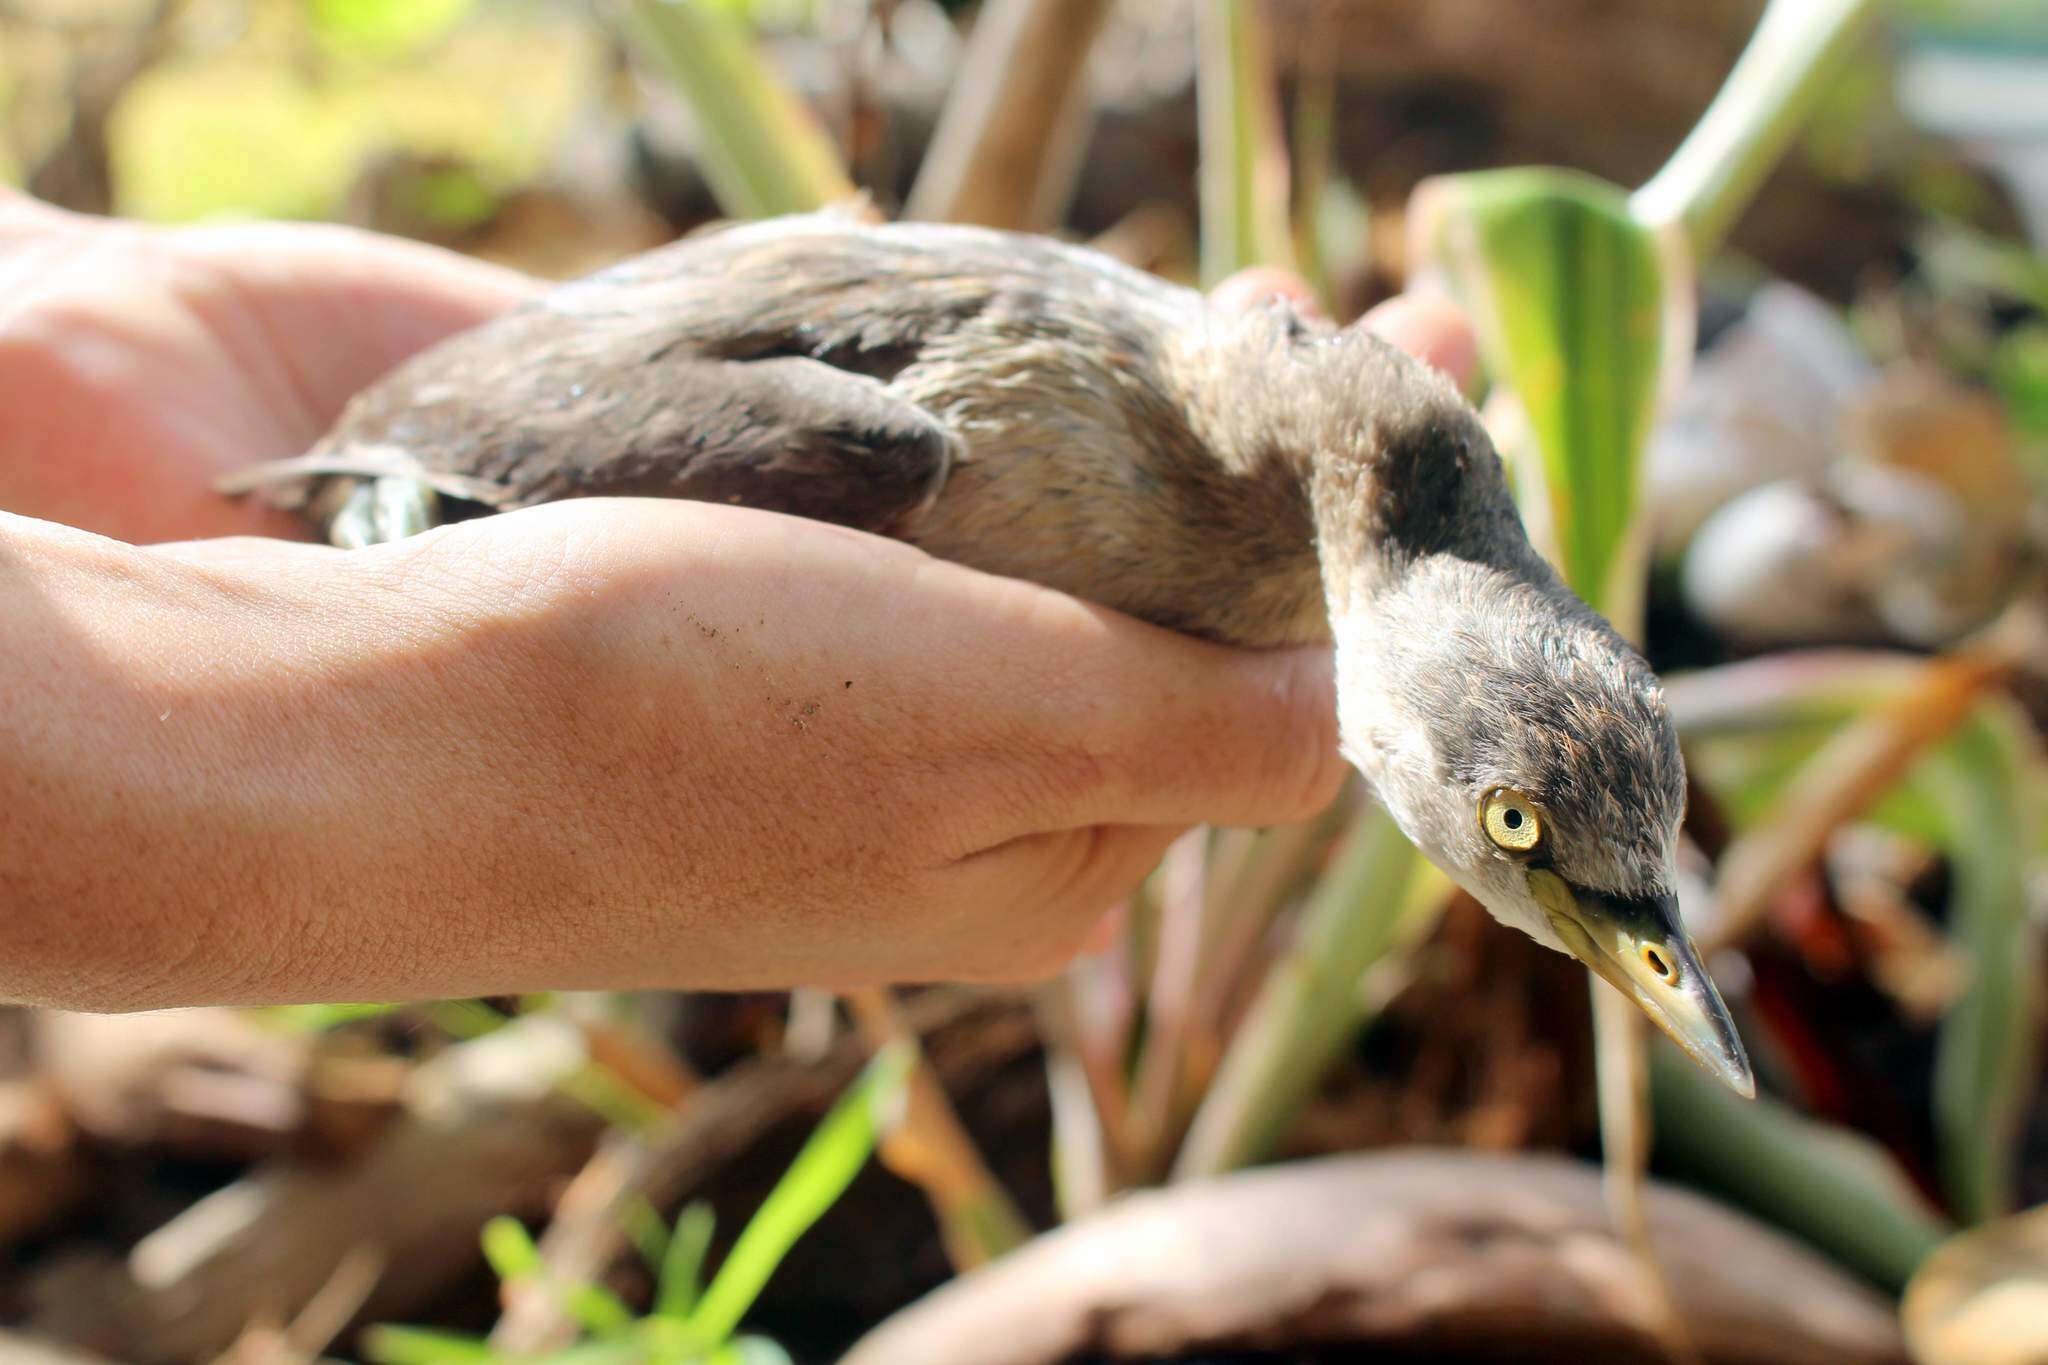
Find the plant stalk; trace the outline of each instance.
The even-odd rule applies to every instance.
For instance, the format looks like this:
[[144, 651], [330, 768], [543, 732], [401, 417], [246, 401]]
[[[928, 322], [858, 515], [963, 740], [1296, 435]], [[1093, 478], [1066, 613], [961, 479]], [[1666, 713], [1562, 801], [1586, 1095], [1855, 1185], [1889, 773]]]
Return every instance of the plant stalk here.
[[1217, 1174], [1257, 1161], [1269, 1152], [1368, 1014], [1360, 983], [1367, 969], [1398, 948], [1416, 941], [1434, 922], [1443, 902], [1435, 878], [1416, 878], [1420, 857], [1383, 809], [1375, 806], [1354, 820], [1335, 861], [1307, 900], [1292, 950], [1271, 967], [1250, 1010], [1233, 1036], [1171, 1172], [1175, 1181]]
[[878, 1056], [894, 1047], [912, 1057], [907, 1076], [907, 1103], [901, 1124], [881, 1139], [879, 1153], [884, 1163], [900, 1177], [921, 1187], [937, 1215], [944, 1244], [956, 1268], [964, 1273], [1022, 1244], [1031, 1234], [1030, 1226], [984, 1161], [889, 990], [871, 987], [849, 991], [845, 998], [865, 1042]]
[[752, 218], [810, 212], [851, 197], [855, 192], [832, 141], [808, 107], [777, 76], [763, 60], [742, 20], [723, 6], [699, 0], [630, 0], [625, 13], [630, 32], [670, 73], [697, 120], [703, 169], [721, 207], [733, 217]]
[[1255, 265], [1292, 266], [1289, 208], [1289, 166], [1274, 83], [1270, 39], [1263, 6], [1231, 0], [1202, 0], [1198, 12], [1198, 128], [1200, 148], [1201, 270], [1204, 286], [1211, 286], [1238, 270]]
[[969, 223], [1010, 230], [1049, 231], [1060, 222], [1070, 201], [1093, 122], [1085, 59], [1110, 12], [1112, 0], [990, 0], [982, 8], [903, 215], [906, 219]]
[[1784, 152], [1843, 55], [1851, 49], [1877, 5], [1876, 0], [1771, 0], [1751, 39], [1712, 104], [1665, 166], [1630, 198], [1633, 216], [1650, 225], [1682, 224], [1698, 260], [1710, 258]]

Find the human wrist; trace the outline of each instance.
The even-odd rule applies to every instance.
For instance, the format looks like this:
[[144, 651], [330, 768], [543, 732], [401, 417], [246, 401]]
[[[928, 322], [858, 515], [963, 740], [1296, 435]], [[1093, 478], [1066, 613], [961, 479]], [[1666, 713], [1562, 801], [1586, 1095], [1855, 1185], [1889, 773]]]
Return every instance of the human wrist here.
[[203, 708], [180, 704], [178, 671], [163, 673], [161, 653], [180, 616], [177, 568], [132, 547], [50, 523], [0, 513], [0, 689], [9, 702], [0, 712], [0, 886], [6, 909], [0, 997], [116, 1010], [152, 1004], [158, 976], [207, 934], [187, 913], [204, 892], [190, 880], [191, 843], [207, 836], [188, 823], [218, 771]]
[[249, 541], [144, 550], [23, 517], [0, 517], [0, 689], [10, 700], [0, 717], [0, 885], [8, 914], [0, 939], [0, 997], [106, 1010], [307, 997], [330, 979], [368, 986], [378, 980], [377, 943], [405, 951], [393, 938], [430, 890], [422, 841], [400, 832], [417, 826], [420, 783], [399, 752], [418, 735], [394, 732], [393, 719], [433, 709], [415, 656], [433, 657], [422, 622], [351, 559], [308, 547]]

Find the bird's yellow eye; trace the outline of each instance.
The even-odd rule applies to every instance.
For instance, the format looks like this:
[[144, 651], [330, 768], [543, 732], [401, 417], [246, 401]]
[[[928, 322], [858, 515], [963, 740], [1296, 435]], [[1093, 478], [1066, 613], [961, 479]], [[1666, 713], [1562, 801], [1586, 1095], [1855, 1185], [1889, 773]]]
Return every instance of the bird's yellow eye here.
[[1480, 810], [1482, 828], [1489, 840], [1502, 851], [1519, 856], [1531, 855], [1541, 846], [1545, 833], [1542, 818], [1534, 803], [1520, 793], [1506, 788], [1498, 788], [1488, 793], [1482, 800]]

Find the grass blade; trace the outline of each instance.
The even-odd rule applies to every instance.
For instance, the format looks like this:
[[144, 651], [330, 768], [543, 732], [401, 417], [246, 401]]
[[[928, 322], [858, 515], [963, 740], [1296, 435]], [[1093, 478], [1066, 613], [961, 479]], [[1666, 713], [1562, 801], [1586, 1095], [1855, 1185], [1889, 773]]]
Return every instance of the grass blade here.
[[687, 1319], [696, 1307], [701, 1292], [703, 1268], [715, 1227], [715, 1212], [709, 1204], [697, 1200], [686, 1206], [678, 1218], [662, 1258], [654, 1310], [655, 1316], [680, 1320]]
[[744, 22], [730, 7], [701, 0], [628, 0], [629, 30], [642, 48], [655, 56], [670, 74], [699, 124], [703, 170], [722, 208], [734, 217], [751, 218], [812, 211], [852, 196], [854, 191], [834, 144], [808, 108], [776, 76], [762, 58]]
[[894, 1043], [877, 1054], [849, 1090], [830, 1111], [742, 1233], [690, 1317], [690, 1323], [706, 1341], [723, 1342], [730, 1337], [790, 1248], [836, 1201], [868, 1161], [880, 1139], [900, 1122], [903, 1103], [916, 1058], [914, 1049]]
[[502, 1358], [480, 1339], [455, 1333], [393, 1325], [376, 1325], [365, 1330], [362, 1346], [365, 1357], [375, 1365], [495, 1365]]
[[906, 1049], [912, 1058], [903, 1118], [881, 1142], [881, 1158], [892, 1171], [923, 1189], [937, 1216], [945, 1246], [956, 1268], [964, 1271], [993, 1260], [1028, 1239], [1031, 1228], [981, 1157], [890, 993], [881, 987], [852, 991], [845, 997], [865, 1040], [880, 1055], [892, 1048]]
[[1197, 81], [1200, 158], [1199, 185], [1203, 283], [1211, 286], [1233, 272], [1252, 265], [1289, 266], [1292, 257], [1289, 221], [1288, 163], [1273, 74], [1270, 38], [1262, 6], [1230, 0], [1200, 0], [1198, 15], [1199, 63]]
[[1213, 1175], [1257, 1161], [1273, 1147], [1367, 1014], [1359, 983], [1368, 968], [1431, 926], [1443, 900], [1441, 879], [1418, 875], [1423, 861], [1382, 809], [1374, 806], [1354, 821], [1334, 864], [1309, 896], [1292, 950], [1271, 968], [1249, 1013], [1233, 1037], [1172, 1170], [1175, 1181]]
[[2001, 699], [1983, 706], [1919, 774], [1945, 815], [1952, 878], [1950, 935], [1966, 952], [1971, 964], [1970, 983], [1941, 1026], [1935, 1060], [1933, 1106], [1940, 1172], [1950, 1207], [1966, 1223], [1978, 1223], [2011, 1211], [2014, 1201], [2018, 1145], [2025, 1106], [2033, 1090], [2040, 1014], [2040, 937], [2030, 921], [2026, 876], [2039, 825], [2039, 740], [2016, 703]]
[[524, 1226], [516, 1219], [505, 1214], [489, 1219], [482, 1230], [480, 1238], [483, 1254], [500, 1281], [511, 1281], [535, 1277], [543, 1272], [543, 1264], [537, 1246]]

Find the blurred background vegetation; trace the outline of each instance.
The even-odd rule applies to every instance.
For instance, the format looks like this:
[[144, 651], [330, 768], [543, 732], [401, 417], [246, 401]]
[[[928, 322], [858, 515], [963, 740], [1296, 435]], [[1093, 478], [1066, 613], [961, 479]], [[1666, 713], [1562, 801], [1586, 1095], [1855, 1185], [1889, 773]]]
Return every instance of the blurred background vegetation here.
[[[1134, 901], [1122, 940], [1043, 991], [546, 998], [112, 1018], [0, 1015], [0, 1314], [22, 1359], [821, 1361], [958, 1361], [1488, 1359], [2048, 1361], [2048, 1100], [2044, 1056], [2041, 481], [2048, 472], [2048, 14], [2030, 0], [1244, 0], [0, 0], [0, 176], [64, 206], [170, 223], [247, 215], [351, 221], [566, 279], [719, 218], [804, 210], [865, 190], [878, 212], [1062, 233], [1189, 284], [1257, 263], [1299, 269], [1340, 321], [1407, 286], [1451, 290], [1479, 324], [1486, 375], [1476, 394], [1516, 472], [1531, 530], [1666, 675], [1694, 777], [1682, 899], [1758, 1063], [1759, 1102], [1722, 1095], [1565, 960], [1501, 930], [1425, 865], [1359, 791], [1303, 827], [1189, 834]], [[936, 1285], [1000, 1261], [909, 1312]]]

